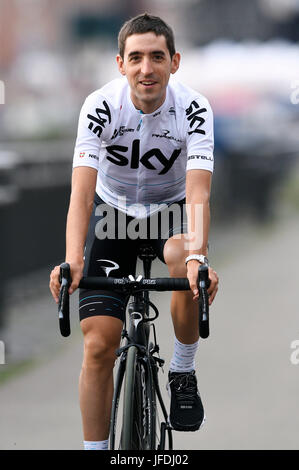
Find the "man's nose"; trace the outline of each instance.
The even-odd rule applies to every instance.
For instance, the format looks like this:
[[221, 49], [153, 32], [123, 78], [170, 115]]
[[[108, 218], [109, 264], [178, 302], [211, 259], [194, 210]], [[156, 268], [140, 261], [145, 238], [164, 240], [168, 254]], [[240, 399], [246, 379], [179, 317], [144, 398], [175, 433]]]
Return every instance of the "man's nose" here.
[[150, 75], [153, 71], [153, 69], [152, 64], [150, 59], [145, 57], [146, 58], [143, 58], [141, 65], [141, 70], [142, 74], [146, 76], [146, 75]]

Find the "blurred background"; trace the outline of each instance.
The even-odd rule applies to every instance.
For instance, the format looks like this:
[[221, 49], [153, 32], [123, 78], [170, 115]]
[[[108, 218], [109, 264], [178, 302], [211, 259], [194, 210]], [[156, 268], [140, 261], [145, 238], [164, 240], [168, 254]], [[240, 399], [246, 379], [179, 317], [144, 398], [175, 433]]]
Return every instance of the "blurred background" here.
[[[73, 334], [68, 343], [59, 337], [56, 307], [47, 290], [50, 269], [64, 259], [66, 215], [69, 201], [72, 157], [80, 108], [87, 95], [118, 75], [115, 59], [117, 52], [117, 33], [125, 20], [145, 11], [161, 16], [174, 29], [177, 49], [183, 56], [176, 78], [198, 90], [208, 98], [214, 111], [215, 137], [215, 168], [211, 200], [211, 262], [222, 276], [221, 287], [214, 307], [214, 336], [204, 345], [201, 361], [212, 412], [212, 426], [202, 438], [194, 437], [194, 442], [178, 435], [176, 448], [298, 448], [295, 401], [298, 391], [299, 366], [290, 361], [291, 343], [299, 337], [296, 264], [298, 252], [299, 166], [299, 0], [69, 0], [0, 0], [0, 339], [5, 345], [5, 364], [0, 365], [0, 406], [7, 419], [0, 430], [0, 448], [80, 448], [80, 428], [72, 439], [71, 431], [80, 425], [76, 393], [82, 341], [78, 325], [75, 294], [73, 310]], [[51, 394], [46, 402], [32, 394], [42, 383]], [[64, 387], [73, 395], [67, 406], [55, 392]], [[225, 427], [223, 420], [225, 413], [235, 417], [235, 427]], [[76, 348], [76, 363], [63, 351]], [[66, 369], [74, 373], [66, 384]], [[255, 430], [262, 414], [265, 419], [259, 424], [260, 434]], [[290, 405], [287, 410], [281, 406], [280, 400]], [[222, 390], [228, 392], [222, 402]], [[46, 409], [50, 415], [42, 421]], [[274, 375], [265, 379], [272, 368]]]

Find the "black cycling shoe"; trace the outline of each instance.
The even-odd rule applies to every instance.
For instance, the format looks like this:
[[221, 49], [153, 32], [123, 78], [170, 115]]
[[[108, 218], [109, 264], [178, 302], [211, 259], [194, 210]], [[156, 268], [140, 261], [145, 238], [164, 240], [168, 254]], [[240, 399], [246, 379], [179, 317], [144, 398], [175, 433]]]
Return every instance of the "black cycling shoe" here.
[[190, 372], [169, 372], [169, 380], [167, 388], [170, 393], [171, 399], [169, 423], [174, 430], [183, 431], [195, 431], [199, 429], [205, 420], [204, 410], [198, 390], [197, 385], [197, 381], [194, 370]]

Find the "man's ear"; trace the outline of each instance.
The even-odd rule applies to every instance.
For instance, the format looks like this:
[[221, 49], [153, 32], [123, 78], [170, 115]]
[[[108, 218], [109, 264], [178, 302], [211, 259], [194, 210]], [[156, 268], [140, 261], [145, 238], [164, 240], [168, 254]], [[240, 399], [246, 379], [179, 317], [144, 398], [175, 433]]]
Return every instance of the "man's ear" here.
[[126, 75], [124, 66], [124, 62], [121, 56], [117, 54], [116, 59], [118, 66], [118, 68], [120, 72], [122, 75]]
[[172, 58], [171, 69], [171, 73], [173, 74], [178, 70], [180, 63], [181, 56], [180, 55], [177, 51], [173, 56]]

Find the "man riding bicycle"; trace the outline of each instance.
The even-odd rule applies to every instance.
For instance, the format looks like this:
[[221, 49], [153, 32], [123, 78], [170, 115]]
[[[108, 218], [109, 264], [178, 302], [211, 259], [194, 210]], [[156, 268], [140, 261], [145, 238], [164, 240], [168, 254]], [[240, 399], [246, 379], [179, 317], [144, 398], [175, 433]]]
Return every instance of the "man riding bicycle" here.
[[[180, 55], [175, 50], [172, 29], [161, 19], [145, 13], [125, 22], [119, 33], [118, 69], [123, 76], [107, 84], [87, 97], [80, 114], [73, 164], [72, 187], [66, 230], [66, 262], [70, 264], [72, 281], [69, 293], [75, 292], [82, 276], [106, 275], [120, 277], [135, 273], [138, 247], [144, 236], [130, 236], [129, 227], [148, 227], [146, 238], [154, 247], [159, 257], [167, 266], [171, 277], [188, 277], [191, 291], [172, 292], [171, 311], [174, 328], [174, 351], [170, 366], [168, 387], [171, 395], [169, 423], [175, 430], [194, 431], [199, 429], [205, 418], [195, 374], [195, 356], [199, 342], [197, 277], [199, 263], [207, 263], [210, 214], [209, 203], [213, 163], [213, 116], [207, 98], [169, 77], [179, 69]], [[86, 291], [80, 289], [80, 323], [84, 338], [84, 355], [79, 387], [85, 449], [107, 449], [113, 388], [113, 369], [124, 320], [125, 304], [121, 295], [102, 291]], [[209, 266], [209, 303], [213, 303], [218, 287], [218, 274]], [[59, 296], [59, 266], [55, 266], [50, 277], [50, 288], [56, 303]], [[170, 213], [173, 206], [180, 209], [179, 221]]]

